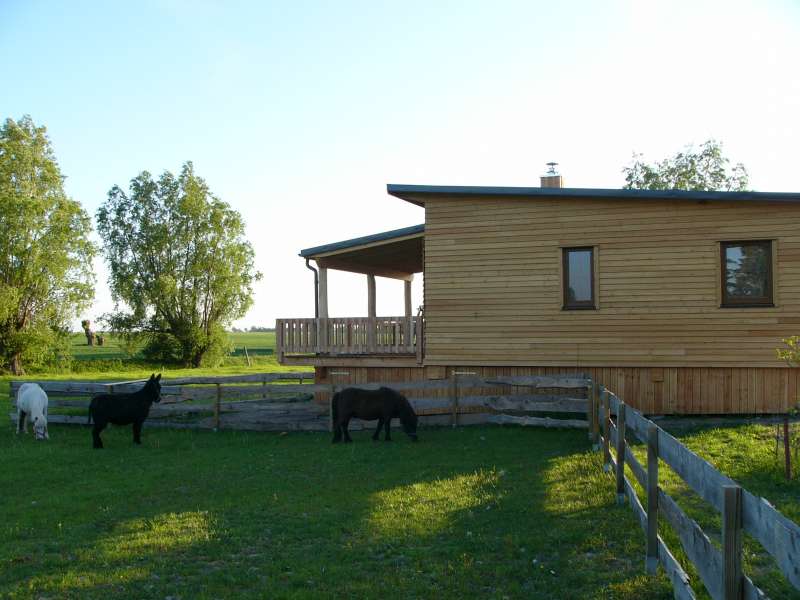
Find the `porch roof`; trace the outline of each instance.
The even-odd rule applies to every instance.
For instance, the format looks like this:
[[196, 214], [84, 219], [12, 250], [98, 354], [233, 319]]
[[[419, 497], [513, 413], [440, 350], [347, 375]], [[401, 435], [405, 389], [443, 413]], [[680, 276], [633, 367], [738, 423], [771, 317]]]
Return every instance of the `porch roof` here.
[[408, 280], [416, 273], [423, 271], [424, 224], [418, 225], [327, 244], [302, 250], [299, 255], [304, 258], [315, 260], [320, 267]]

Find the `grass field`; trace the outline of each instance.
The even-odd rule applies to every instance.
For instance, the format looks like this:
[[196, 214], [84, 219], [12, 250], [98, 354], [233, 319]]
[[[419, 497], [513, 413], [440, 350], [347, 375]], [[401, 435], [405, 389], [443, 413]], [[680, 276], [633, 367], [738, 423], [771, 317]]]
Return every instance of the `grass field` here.
[[478, 428], [424, 430], [420, 444], [410, 444], [405, 437], [389, 444], [370, 442], [367, 432], [356, 432], [354, 445], [330, 446], [328, 435], [145, 430], [143, 447], [132, 447], [129, 429], [113, 429], [106, 434], [106, 451], [91, 451], [88, 429], [54, 427], [49, 444], [4, 434], [0, 446], [7, 467], [0, 471], [0, 489], [5, 490], [0, 512], [0, 595], [12, 598], [228, 598], [597, 598], [666, 599], [672, 597], [666, 578], [643, 575], [644, 540], [628, 508], [615, 506], [612, 480], [602, 472], [599, 454], [587, 452], [586, 433], [512, 428]]
[[[81, 361], [96, 360], [127, 359], [132, 357], [118, 338], [111, 334], [105, 334], [104, 346], [88, 346], [84, 333], [73, 333], [70, 339], [70, 350], [73, 358]], [[275, 347], [275, 332], [233, 332], [228, 334], [233, 347], [233, 356], [243, 356], [246, 347], [250, 356], [273, 355]]]
[[[327, 435], [145, 430], [143, 448], [132, 447], [129, 427], [106, 432], [107, 451], [92, 452], [88, 429], [53, 426], [51, 442], [39, 443], [13, 435], [10, 425], [0, 440], [5, 466], [0, 472], [0, 598], [169, 598], [268, 597], [272, 598], [363, 597], [406, 598], [670, 598], [667, 579], [643, 575], [644, 538], [629, 507], [616, 507], [612, 477], [602, 473], [599, 453], [589, 453], [585, 433], [533, 429], [480, 427], [424, 431], [423, 442], [414, 446], [399, 438], [394, 444], [371, 444], [365, 432], [356, 432], [354, 445], [331, 447]], [[745, 425], [678, 434], [685, 444], [755, 494], [765, 496], [788, 517], [800, 523], [800, 478], [786, 482], [774, 453], [774, 429], [765, 426]], [[166, 370], [154, 365], [87, 353], [77, 372], [31, 374], [30, 379], [131, 380], [162, 369], [167, 377], [297, 370], [278, 365], [273, 355], [253, 355], [250, 368], [243, 357], [229, 357], [220, 368]], [[800, 599], [757, 544], [745, 536], [744, 570], [773, 598]], [[661, 484], [719, 544], [720, 517], [664, 467]], [[275, 343], [273, 334], [236, 334], [235, 343], [255, 348]], [[685, 566], [677, 536], [662, 522], [661, 533]], [[6, 414], [9, 408], [7, 377], [0, 377], [0, 406]], [[707, 598], [690, 566], [698, 598]], [[643, 447], [633, 449], [644, 460]]]

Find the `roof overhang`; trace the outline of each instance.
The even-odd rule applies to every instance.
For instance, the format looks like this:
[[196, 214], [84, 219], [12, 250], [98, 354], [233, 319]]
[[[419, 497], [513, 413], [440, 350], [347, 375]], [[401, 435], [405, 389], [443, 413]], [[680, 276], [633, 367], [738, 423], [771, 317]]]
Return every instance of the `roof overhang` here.
[[310, 248], [301, 251], [300, 256], [309, 260], [315, 260], [320, 267], [405, 280], [413, 279], [413, 274], [423, 271], [424, 225], [417, 225], [410, 227], [384, 232]]
[[502, 198], [572, 198], [606, 200], [626, 200], [637, 201], [672, 200], [698, 202], [755, 202], [800, 203], [800, 193], [772, 192], [733, 192], [711, 191], [660, 190], [577, 188], [505, 187], [479, 186], [446, 186], [387, 184], [387, 192], [391, 195], [423, 207], [427, 198], [469, 197]]

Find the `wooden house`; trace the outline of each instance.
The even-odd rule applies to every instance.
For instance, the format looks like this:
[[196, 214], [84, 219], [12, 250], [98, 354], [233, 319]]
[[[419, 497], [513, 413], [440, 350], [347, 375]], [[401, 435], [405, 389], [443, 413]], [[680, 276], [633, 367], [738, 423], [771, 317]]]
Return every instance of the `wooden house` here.
[[[445, 378], [456, 372], [469, 372], [484, 376], [569, 373], [588, 373], [633, 405], [650, 414], [778, 413], [798, 403], [798, 372], [778, 359], [775, 350], [800, 327], [800, 193], [658, 191], [562, 188], [560, 176], [547, 176], [538, 188], [388, 185], [388, 194], [424, 208], [424, 224], [303, 250], [300, 256], [318, 265], [318, 315], [313, 319], [278, 319], [277, 351], [282, 364], [315, 365], [317, 381], [339, 384]], [[332, 317], [327, 310], [327, 269], [339, 269], [367, 275], [368, 318]], [[375, 314], [375, 276], [406, 280], [405, 315], [382, 317]], [[409, 282], [418, 273], [424, 274], [424, 310], [412, 311]]]

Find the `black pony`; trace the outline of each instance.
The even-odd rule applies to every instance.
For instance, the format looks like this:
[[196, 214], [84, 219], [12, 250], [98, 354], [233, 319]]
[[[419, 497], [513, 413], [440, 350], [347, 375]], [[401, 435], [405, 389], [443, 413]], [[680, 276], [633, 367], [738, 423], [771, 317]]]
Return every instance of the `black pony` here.
[[343, 437], [346, 443], [352, 441], [348, 432], [348, 426], [351, 418], [357, 418], [367, 420], [378, 420], [377, 427], [372, 439], [378, 441], [381, 426], [385, 427], [385, 441], [390, 441], [390, 426], [392, 418], [399, 418], [404, 431], [413, 441], [417, 441], [416, 427], [418, 418], [406, 397], [394, 390], [386, 387], [382, 387], [377, 390], [367, 390], [355, 388], [347, 388], [335, 394], [332, 399], [332, 413], [334, 436], [333, 443], [341, 442]]
[[151, 404], [160, 402], [161, 386], [159, 382], [162, 374], [156, 376], [152, 373], [150, 378], [138, 392], [119, 394], [100, 394], [93, 397], [89, 407], [89, 423], [94, 422], [92, 433], [94, 449], [103, 448], [100, 432], [110, 423], [117, 425], [133, 424], [133, 441], [137, 444], [141, 444], [140, 436], [143, 423], [147, 418]]

